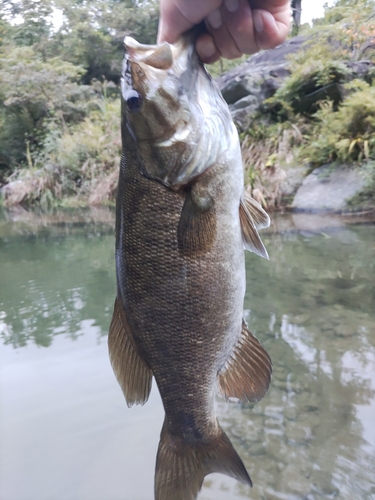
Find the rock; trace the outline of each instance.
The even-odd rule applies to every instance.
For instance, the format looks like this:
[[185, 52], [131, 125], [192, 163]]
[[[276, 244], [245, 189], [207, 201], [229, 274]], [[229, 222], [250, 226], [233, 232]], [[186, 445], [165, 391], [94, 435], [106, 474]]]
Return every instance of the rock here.
[[241, 130], [245, 130], [249, 127], [254, 116], [259, 110], [260, 102], [256, 96], [252, 95], [247, 95], [233, 104], [229, 106], [230, 110], [231, 110], [232, 118], [235, 123]]
[[352, 326], [349, 324], [343, 323], [338, 324], [334, 329], [334, 334], [339, 337], [349, 337], [355, 335], [357, 332], [356, 328]]
[[[275, 80], [279, 78], [284, 78], [290, 74], [287, 61], [285, 56], [298, 51], [306, 40], [305, 36], [298, 36], [291, 39], [274, 49], [260, 52], [248, 58], [245, 62], [222, 75], [216, 80], [223, 95], [228, 104], [232, 104], [247, 95], [259, 95], [261, 83], [266, 80], [268, 91], [274, 87]], [[273, 80], [271, 85], [269, 80]]]
[[16, 180], [10, 182], [2, 187], [0, 194], [5, 201], [5, 205], [17, 205], [21, 203], [24, 199], [28, 191], [28, 187], [23, 180]]
[[259, 442], [255, 443], [251, 443], [249, 447], [249, 454], [252, 456], [256, 456], [263, 455], [266, 453], [266, 449], [263, 442]]
[[330, 100], [336, 105], [343, 100], [344, 94], [344, 87], [340, 84], [336, 82], [320, 87], [316, 88], [311, 92], [301, 96], [301, 98], [292, 102], [291, 104], [295, 112], [304, 113], [310, 113], [316, 112], [319, 108], [319, 102], [323, 100]]
[[343, 165], [336, 167], [333, 171], [331, 165], [326, 165], [316, 169], [309, 175], [304, 180], [297, 192], [293, 201], [292, 206], [293, 211], [301, 212], [320, 213], [328, 212], [335, 213], [343, 213], [348, 211], [347, 201], [365, 188], [365, 180], [360, 170]]
[[258, 100], [255, 96], [251, 95], [247, 95], [233, 104], [228, 106], [230, 107], [229, 108], [232, 113], [238, 110], [245, 108], [253, 107], [254, 105], [258, 106]]
[[289, 63], [286, 59], [286, 56], [299, 50], [299, 49], [306, 40], [304, 36], [298, 36], [271, 50], [263, 51], [252, 56], [243, 63], [222, 75], [216, 80], [224, 98], [230, 106], [235, 123], [243, 130], [249, 126], [251, 119], [257, 112], [261, 111], [263, 103], [268, 98], [273, 96], [285, 78], [291, 74], [288, 68]]
[[282, 197], [286, 197], [294, 195], [303, 182], [309, 170], [309, 166], [303, 166], [290, 168], [285, 169], [286, 177], [280, 188]]

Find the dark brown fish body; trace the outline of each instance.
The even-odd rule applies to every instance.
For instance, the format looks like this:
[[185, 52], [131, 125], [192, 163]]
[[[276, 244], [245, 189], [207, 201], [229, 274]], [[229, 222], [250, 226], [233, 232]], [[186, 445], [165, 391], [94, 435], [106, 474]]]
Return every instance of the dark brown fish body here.
[[[154, 497], [158, 500], [194, 500], [201, 486], [204, 476], [211, 472], [223, 472], [250, 484], [250, 479], [240, 459], [217, 422], [214, 410], [214, 395], [218, 388], [224, 396], [250, 400], [260, 399], [266, 391], [270, 380], [271, 366], [268, 356], [243, 323], [243, 299], [245, 291], [244, 230], [240, 210], [251, 219], [256, 234], [256, 224], [247, 210], [257, 210], [258, 227], [267, 222], [260, 208], [243, 198], [243, 176], [238, 143], [233, 145], [230, 152], [219, 156], [218, 160], [182, 181], [183, 169], [163, 180], [161, 175], [163, 164], [154, 169], [147, 164], [158, 163], [162, 155], [150, 140], [151, 153], [147, 153], [145, 145], [138, 142], [137, 125], [131, 122], [132, 115], [124, 112], [123, 131], [123, 149], [118, 190], [116, 236], [116, 261], [118, 292], [109, 340], [111, 361], [129, 406], [147, 401], [153, 375], [159, 388], [165, 411], [165, 419], [158, 452]], [[132, 87], [141, 92], [142, 86], [135, 84], [137, 64], [131, 66]], [[252, 240], [258, 254], [262, 252], [261, 242]], [[169, 138], [162, 137], [161, 142], [169, 147]], [[178, 152], [179, 159], [185, 154]]]

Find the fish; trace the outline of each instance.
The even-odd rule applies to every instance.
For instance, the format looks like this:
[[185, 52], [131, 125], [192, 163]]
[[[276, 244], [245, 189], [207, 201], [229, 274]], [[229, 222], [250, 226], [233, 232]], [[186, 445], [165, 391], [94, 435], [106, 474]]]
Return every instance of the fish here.
[[244, 176], [239, 139], [228, 108], [218, 88], [195, 52], [193, 35], [187, 34], [174, 44], [144, 45], [129, 36], [125, 38], [125, 54], [121, 83], [122, 149], [116, 206], [116, 266], [117, 292], [108, 340], [111, 364], [129, 407], [147, 402], [154, 378], [160, 393], [165, 413], [156, 459], [154, 493], [155, 500], [192, 500], [197, 498], [205, 476], [213, 472], [223, 473], [251, 486], [252, 481], [241, 459], [219, 423], [215, 413], [215, 395], [218, 391], [226, 400], [257, 401], [265, 395], [271, 380], [272, 364], [269, 356], [243, 320], [243, 305], [245, 290], [245, 248], [267, 259], [268, 255], [257, 231], [270, 225], [269, 215], [244, 191]]

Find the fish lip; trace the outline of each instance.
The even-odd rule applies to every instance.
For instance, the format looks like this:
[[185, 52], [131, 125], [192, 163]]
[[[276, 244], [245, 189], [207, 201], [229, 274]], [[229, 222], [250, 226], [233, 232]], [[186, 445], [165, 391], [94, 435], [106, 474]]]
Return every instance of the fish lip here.
[[182, 36], [177, 42], [173, 44], [169, 44], [168, 42], [163, 42], [159, 44], [142, 44], [140, 43], [132, 37], [126, 35], [123, 42], [125, 47], [126, 55], [132, 62], [141, 62], [151, 56], [154, 52], [159, 50], [165, 47], [169, 47], [172, 53], [171, 67], [173, 63], [190, 44], [190, 37], [186, 36]]

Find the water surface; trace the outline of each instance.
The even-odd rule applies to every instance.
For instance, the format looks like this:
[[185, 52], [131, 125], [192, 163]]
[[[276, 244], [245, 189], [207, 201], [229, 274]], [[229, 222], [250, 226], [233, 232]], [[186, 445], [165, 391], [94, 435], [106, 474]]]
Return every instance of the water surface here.
[[[115, 290], [113, 213], [101, 211], [76, 215], [56, 214], [51, 217], [38, 217], [28, 214], [5, 214], [0, 224], [0, 344], [1, 367], [0, 432], [0, 499], [8, 500], [151, 500], [153, 496], [153, 477], [156, 452], [163, 416], [160, 398], [155, 387], [146, 406], [128, 409], [110, 367], [106, 344]], [[246, 464], [254, 484], [252, 489], [224, 476], [215, 474], [206, 479], [199, 500], [282, 499], [375, 499], [375, 225], [366, 223], [346, 225], [336, 219], [294, 217], [278, 218], [264, 239], [271, 258], [269, 262], [251, 254], [247, 254], [247, 291], [244, 307], [248, 325], [270, 353], [274, 366], [272, 385], [266, 397], [257, 404], [230, 404], [217, 399], [218, 418]]]

